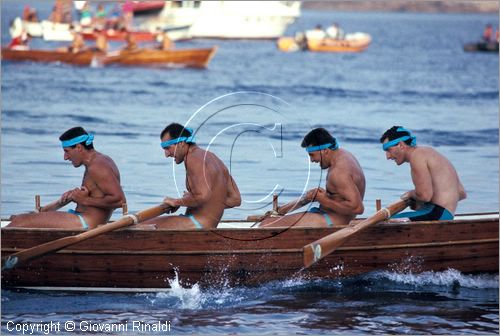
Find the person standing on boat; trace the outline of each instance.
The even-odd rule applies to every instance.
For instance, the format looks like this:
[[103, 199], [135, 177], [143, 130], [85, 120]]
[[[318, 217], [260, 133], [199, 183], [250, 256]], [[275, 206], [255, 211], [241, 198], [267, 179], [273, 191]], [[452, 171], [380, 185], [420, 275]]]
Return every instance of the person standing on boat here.
[[[114, 209], [121, 207], [126, 201], [125, 196], [120, 184], [120, 173], [113, 160], [109, 157], [95, 150], [93, 144], [94, 135], [88, 133], [81, 127], [74, 127], [62, 134], [60, 139], [64, 152], [64, 160], [69, 160], [76, 169], [83, 165], [85, 169], [81, 187], [74, 188], [64, 193], [52, 209], [46, 209], [42, 212], [17, 215], [11, 217], [10, 227], [70, 228], [81, 229], [93, 229], [99, 224], [106, 223], [110, 218]], [[76, 210], [71, 209], [67, 212], [56, 211], [59, 207], [70, 202], [76, 203]]]
[[165, 157], [174, 159], [176, 164], [184, 163], [186, 171], [186, 191], [181, 198], [166, 197], [163, 202], [172, 207], [172, 213], [182, 206], [187, 207], [186, 214], [177, 216], [160, 216], [144, 222], [145, 225], [156, 224], [157, 228], [178, 229], [203, 229], [216, 228], [223, 215], [225, 209], [241, 205], [241, 195], [235, 182], [224, 163], [213, 153], [200, 148], [196, 143], [193, 131], [177, 123], [171, 123], [161, 133], [161, 146], [164, 151]]
[[319, 163], [321, 169], [327, 169], [326, 184], [325, 188], [315, 188], [310, 190], [301, 198], [278, 208], [278, 214], [289, 212], [314, 202], [319, 202], [320, 207], [310, 207], [307, 211], [276, 218], [271, 217], [262, 221], [259, 227], [280, 226], [299, 226], [322, 227], [345, 226], [359, 214], [364, 212], [363, 200], [365, 192], [365, 179], [363, 171], [355, 157], [345, 149], [339, 147], [338, 140], [323, 128], [316, 128], [309, 132], [304, 138], [301, 145], [307, 152], [312, 163]]
[[484, 42], [488, 43], [493, 41], [493, 28], [491, 24], [487, 24], [484, 30], [482, 38]]
[[466, 193], [457, 173], [454, 167], [448, 159], [431, 147], [416, 145], [416, 137], [412, 135], [410, 131], [400, 126], [393, 126], [384, 133], [380, 139], [384, 151], [388, 160], [394, 160], [398, 166], [404, 163], [410, 163], [411, 175], [415, 189], [406, 192], [400, 197], [405, 200], [412, 199], [411, 208], [417, 211], [400, 213], [390, 218], [408, 218], [413, 221], [432, 220], [452, 220], [459, 200], [466, 199]]
[[326, 33], [326, 34], [329, 38], [336, 39], [343, 39], [344, 37], [344, 32], [336, 22], [334, 22], [331, 26], [327, 28]]

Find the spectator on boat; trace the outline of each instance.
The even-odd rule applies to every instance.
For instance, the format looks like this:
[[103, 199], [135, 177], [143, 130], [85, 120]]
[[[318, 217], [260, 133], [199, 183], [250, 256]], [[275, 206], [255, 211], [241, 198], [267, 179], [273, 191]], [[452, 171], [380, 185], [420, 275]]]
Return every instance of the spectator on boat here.
[[78, 0], [74, 0], [76, 1], [73, 1], [75, 10], [76, 10], [77, 16], [77, 21], [80, 22], [81, 20], [82, 14], [83, 8], [84, 10], [86, 3], [87, 5], [87, 1]]
[[57, 5], [57, 2], [56, 5], [53, 6], [51, 13], [49, 16], [49, 21], [53, 23], [62, 23], [63, 16], [62, 13], [60, 6]]
[[329, 38], [336, 39], [344, 39], [344, 33], [343, 28], [342, 30], [338, 24], [339, 23], [334, 22], [331, 26], [327, 28], [326, 33], [326, 34]]
[[122, 6], [123, 21], [123, 25], [125, 29], [129, 31], [132, 30], [133, 21], [134, 13], [133, 8], [134, 6], [132, 2], [133, 1], [127, 0]]
[[235, 182], [224, 163], [213, 153], [200, 148], [196, 143], [193, 131], [177, 123], [171, 123], [161, 133], [161, 145], [167, 158], [172, 157], [177, 165], [184, 162], [186, 173], [186, 190], [181, 198], [166, 197], [163, 202], [172, 207], [172, 213], [182, 206], [187, 207], [186, 214], [177, 216], [160, 216], [144, 222], [145, 225], [156, 224], [157, 228], [180, 229], [204, 229], [216, 228], [223, 215], [225, 209], [241, 205], [241, 198], [239, 190]]
[[301, 145], [308, 154], [311, 162], [318, 163], [321, 169], [328, 169], [326, 176], [326, 185], [324, 189], [320, 187], [307, 191], [303, 197], [277, 209], [278, 214], [295, 210], [314, 202], [318, 202], [320, 207], [310, 207], [307, 211], [276, 218], [271, 217], [263, 220], [259, 227], [292, 226], [330, 227], [347, 225], [358, 215], [364, 212], [363, 200], [365, 192], [365, 179], [363, 171], [356, 158], [348, 151], [340, 147], [336, 138], [323, 128], [316, 128], [309, 132], [304, 138]]
[[157, 39], [160, 43], [158, 49], [163, 50], [167, 50], [174, 49], [175, 46], [174, 43], [169, 37], [167, 32], [161, 32], [157, 35]]
[[[109, 157], [95, 150], [93, 143], [94, 136], [85, 131], [82, 127], [74, 127], [65, 132], [59, 137], [64, 151], [64, 160], [69, 160], [75, 168], [84, 166], [85, 170], [81, 186], [67, 191], [62, 194], [56, 205], [46, 211], [35, 213], [16, 215], [11, 217], [10, 227], [72, 228], [85, 230], [94, 228], [99, 224], [105, 224], [110, 218], [114, 209], [121, 207], [126, 201], [120, 182], [120, 173], [113, 160]], [[65, 212], [56, 210], [68, 202], [76, 202], [76, 209]]]
[[305, 35], [308, 40], [323, 40], [326, 36], [326, 34], [321, 25], [318, 24], [315, 28], [316, 29], [306, 31]]
[[482, 38], [484, 42], [488, 43], [493, 41], [493, 28], [491, 24], [487, 24], [484, 30]]
[[8, 46], [9, 49], [18, 50], [28, 50], [29, 48], [30, 37], [25, 30], [22, 25], [21, 19], [18, 17], [13, 21], [11, 25], [10, 32], [12, 36], [12, 39]]
[[107, 13], [102, 3], [100, 3], [97, 8], [97, 9], [94, 22], [94, 27], [102, 29], [105, 29], [106, 27]]
[[120, 29], [122, 25], [121, 23], [122, 19], [122, 15], [120, 7], [118, 4], [114, 4], [111, 11], [110, 15], [110, 19], [108, 20], [106, 28], [109, 29], [114, 30], [118, 30]]
[[82, 27], [90, 27], [92, 24], [92, 14], [88, 1], [86, 1], [82, 8], [80, 12], [80, 23]]
[[410, 163], [411, 175], [415, 189], [406, 192], [400, 197], [405, 200], [410, 199], [412, 203], [411, 208], [417, 211], [400, 213], [390, 218], [408, 218], [413, 221], [432, 220], [453, 220], [458, 201], [466, 199], [466, 192], [453, 165], [448, 159], [431, 147], [416, 145], [416, 137], [412, 135], [410, 131], [400, 126], [393, 126], [384, 133], [380, 139], [388, 160], [394, 160], [398, 166], [404, 163]]
[[23, 21], [32, 22], [38, 22], [38, 20], [37, 13], [35, 8], [31, 8], [30, 6], [26, 5], [23, 10], [23, 18], [22, 16]]

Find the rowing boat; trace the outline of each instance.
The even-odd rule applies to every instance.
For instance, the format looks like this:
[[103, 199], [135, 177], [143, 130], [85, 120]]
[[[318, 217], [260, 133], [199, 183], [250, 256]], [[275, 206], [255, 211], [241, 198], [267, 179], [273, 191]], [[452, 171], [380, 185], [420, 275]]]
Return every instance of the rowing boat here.
[[104, 61], [105, 64], [136, 65], [178, 65], [190, 67], [205, 68], [213, 57], [218, 47], [211, 47], [213, 48], [199, 49], [176, 49], [168, 50], [146, 49], [140, 49], [129, 51], [124, 50], [114, 55], [108, 55]]
[[74, 65], [89, 66], [96, 57], [103, 57], [104, 53], [89, 50], [81, 51], [76, 53], [60, 51], [50, 50], [15, 50], [6, 48], [2, 48], [2, 61], [24, 61], [43, 62], [47, 63], [56, 62], [66, 63]]
[[[79, 243], [2, 272], [2, 286], [6, 287], [97, 288], [168, 288], [168, 280], [178, 276], [181, 284], [188, 286], [197, 283], [204, 285], [254, 285], [273, 280], [301, 277], [307, 279], [333, 279], [358, 275], [377, 270], [386, 270], [417, 273], [427, 271], [442, 271], [452, 268], [465, 273], [498, 273], [498, 256], [499, 218], [497, 213], [488, 215], [467, 215], [451, 221], [403, 222], [383, 222], [371, 227], [351, 238], [341, 247], [306, 270], [303, 269], [303, 246], [334, 232], [340, 228], [249, 228], [249, 223], [223, 223], [225, 227], [211, 230], [184, 230], [180, 231], [131, 228], [110, 232]], [[18, 251], [60, 238], [81, 233], [81, 231], [64, 229], [7, 228], [1, 230], [1, 243], [2, 258]]]
[[2, 49], [2, 59], [10, 61], [56, 62], [66, 63], [74, 65], [86, 66], [90, 65], [94, 62], [100, 65], [115, 64], [131, 66], [144, 66], [171, 65], [188, 67], [205, 68], [215, 54], [217, 47], [203, 49], [177, 49], [167, 50], [139, 49], [132, 51], [118, 51], [105, 53], [87, 50], [75, 53], [50, 50], [14, 50], [6, 48]]

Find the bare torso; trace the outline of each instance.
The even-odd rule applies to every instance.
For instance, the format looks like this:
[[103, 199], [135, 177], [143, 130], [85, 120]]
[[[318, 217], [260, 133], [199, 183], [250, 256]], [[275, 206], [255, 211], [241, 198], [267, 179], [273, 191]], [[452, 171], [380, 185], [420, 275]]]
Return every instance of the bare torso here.
[[[120, 174], [118, 169], [113, 160], [108, 156], [97, 152], [93, 161], [86, 167], [82, 182], [82, 187], [85, 187], [89, 192], [89, 197], [96, 198], [102, 198], [106, 195], [102, 188], [103, 187], [96, 182], [93, 177], [93, 172], [101, 170], [107, 170], [114, 176], [119, 184], [120, 180]], [[89, 226], [94, 226], [98, 224], [105, 223], [109, 220], [114, 209], [97, 207], [95, 206], [88, 206], [77, 204], [76, 211], [83, 214]], [[110, 180], [109, 183], [113, 183]]]
[[[364, 174], [361, 167], [355, 157], [350, 152], [340, 149], [334, 163], [328, 170], [326, 181], [326, 193], [329, 198], [340, 204], [347, 201], [352, 202], [362, 202], [364, 197], [366, 184]], [[321, 205], [320, 208], [329, 214], [333, 222], [339, 225], [346, 225], [356, 217], [357, 213], [348, 209], [344, 211], [336, 211], [328, 208]]]
[[187, 208], [186, 215], [192, 215], [207, 228], [215, 228], [222, 217], [226, 204], [228, 184], [230, 183], [229, 171], [223, 162], [216, 156], [212, 153], [197, 147], [194, 151], [189, 154], [185, 161], [186, 169], [186, 188], [190, 193], [193, 187], [191, 165], [204, 165], [204, 176], [203, 180], [206, 185], [196, 187], [206, 187], [211, 191], [211, 195], [206, 202], [195, 208]]
[[418, 146], [414, 151], [409, 162], [411, 167], [412, 180], [418, 190], [419, 179], [425, 179], [425, 174], [429, 174], [432, 188], [431, 202], [445, 208], [450, 212], [455, 213], [458, 201], [462, 198], [460, 196], [463, 191], [463, 187], [455, 169], [449, 160], [431, 147], [422, 146]]

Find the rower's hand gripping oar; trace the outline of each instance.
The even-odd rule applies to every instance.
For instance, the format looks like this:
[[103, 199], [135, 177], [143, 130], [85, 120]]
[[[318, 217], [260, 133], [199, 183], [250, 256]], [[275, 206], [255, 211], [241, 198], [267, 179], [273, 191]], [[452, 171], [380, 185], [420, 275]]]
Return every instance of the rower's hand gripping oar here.
[[10, 269], [29, 260], [42, 256], [51, 252], [54, 252], [66, 247], [108, 232], [142, 222], [160, 215], [172, 209], [169, 205], [162, 203], [160, 205], [140, 211], [135, 214], [129, 214], [122, 217], [118, 220], [114, 222], [100, 226], [91, 230], [82, 233], [77, 235], [66, 237], [49, 242], [9, 255], [6, 259], [2, 259], [2, 270], [6, 269]]
[[372, 216], [356, 224], [350, 225], [342, 229], [320, 239], [303, 247], [303, 259], [304, 267], [307, 268], [334, 251], [353, 235], [369, 227], [389, 218], [393, 215], [405, 209], [408, 205], [408, 200], [400, 200], [378, 211]]

